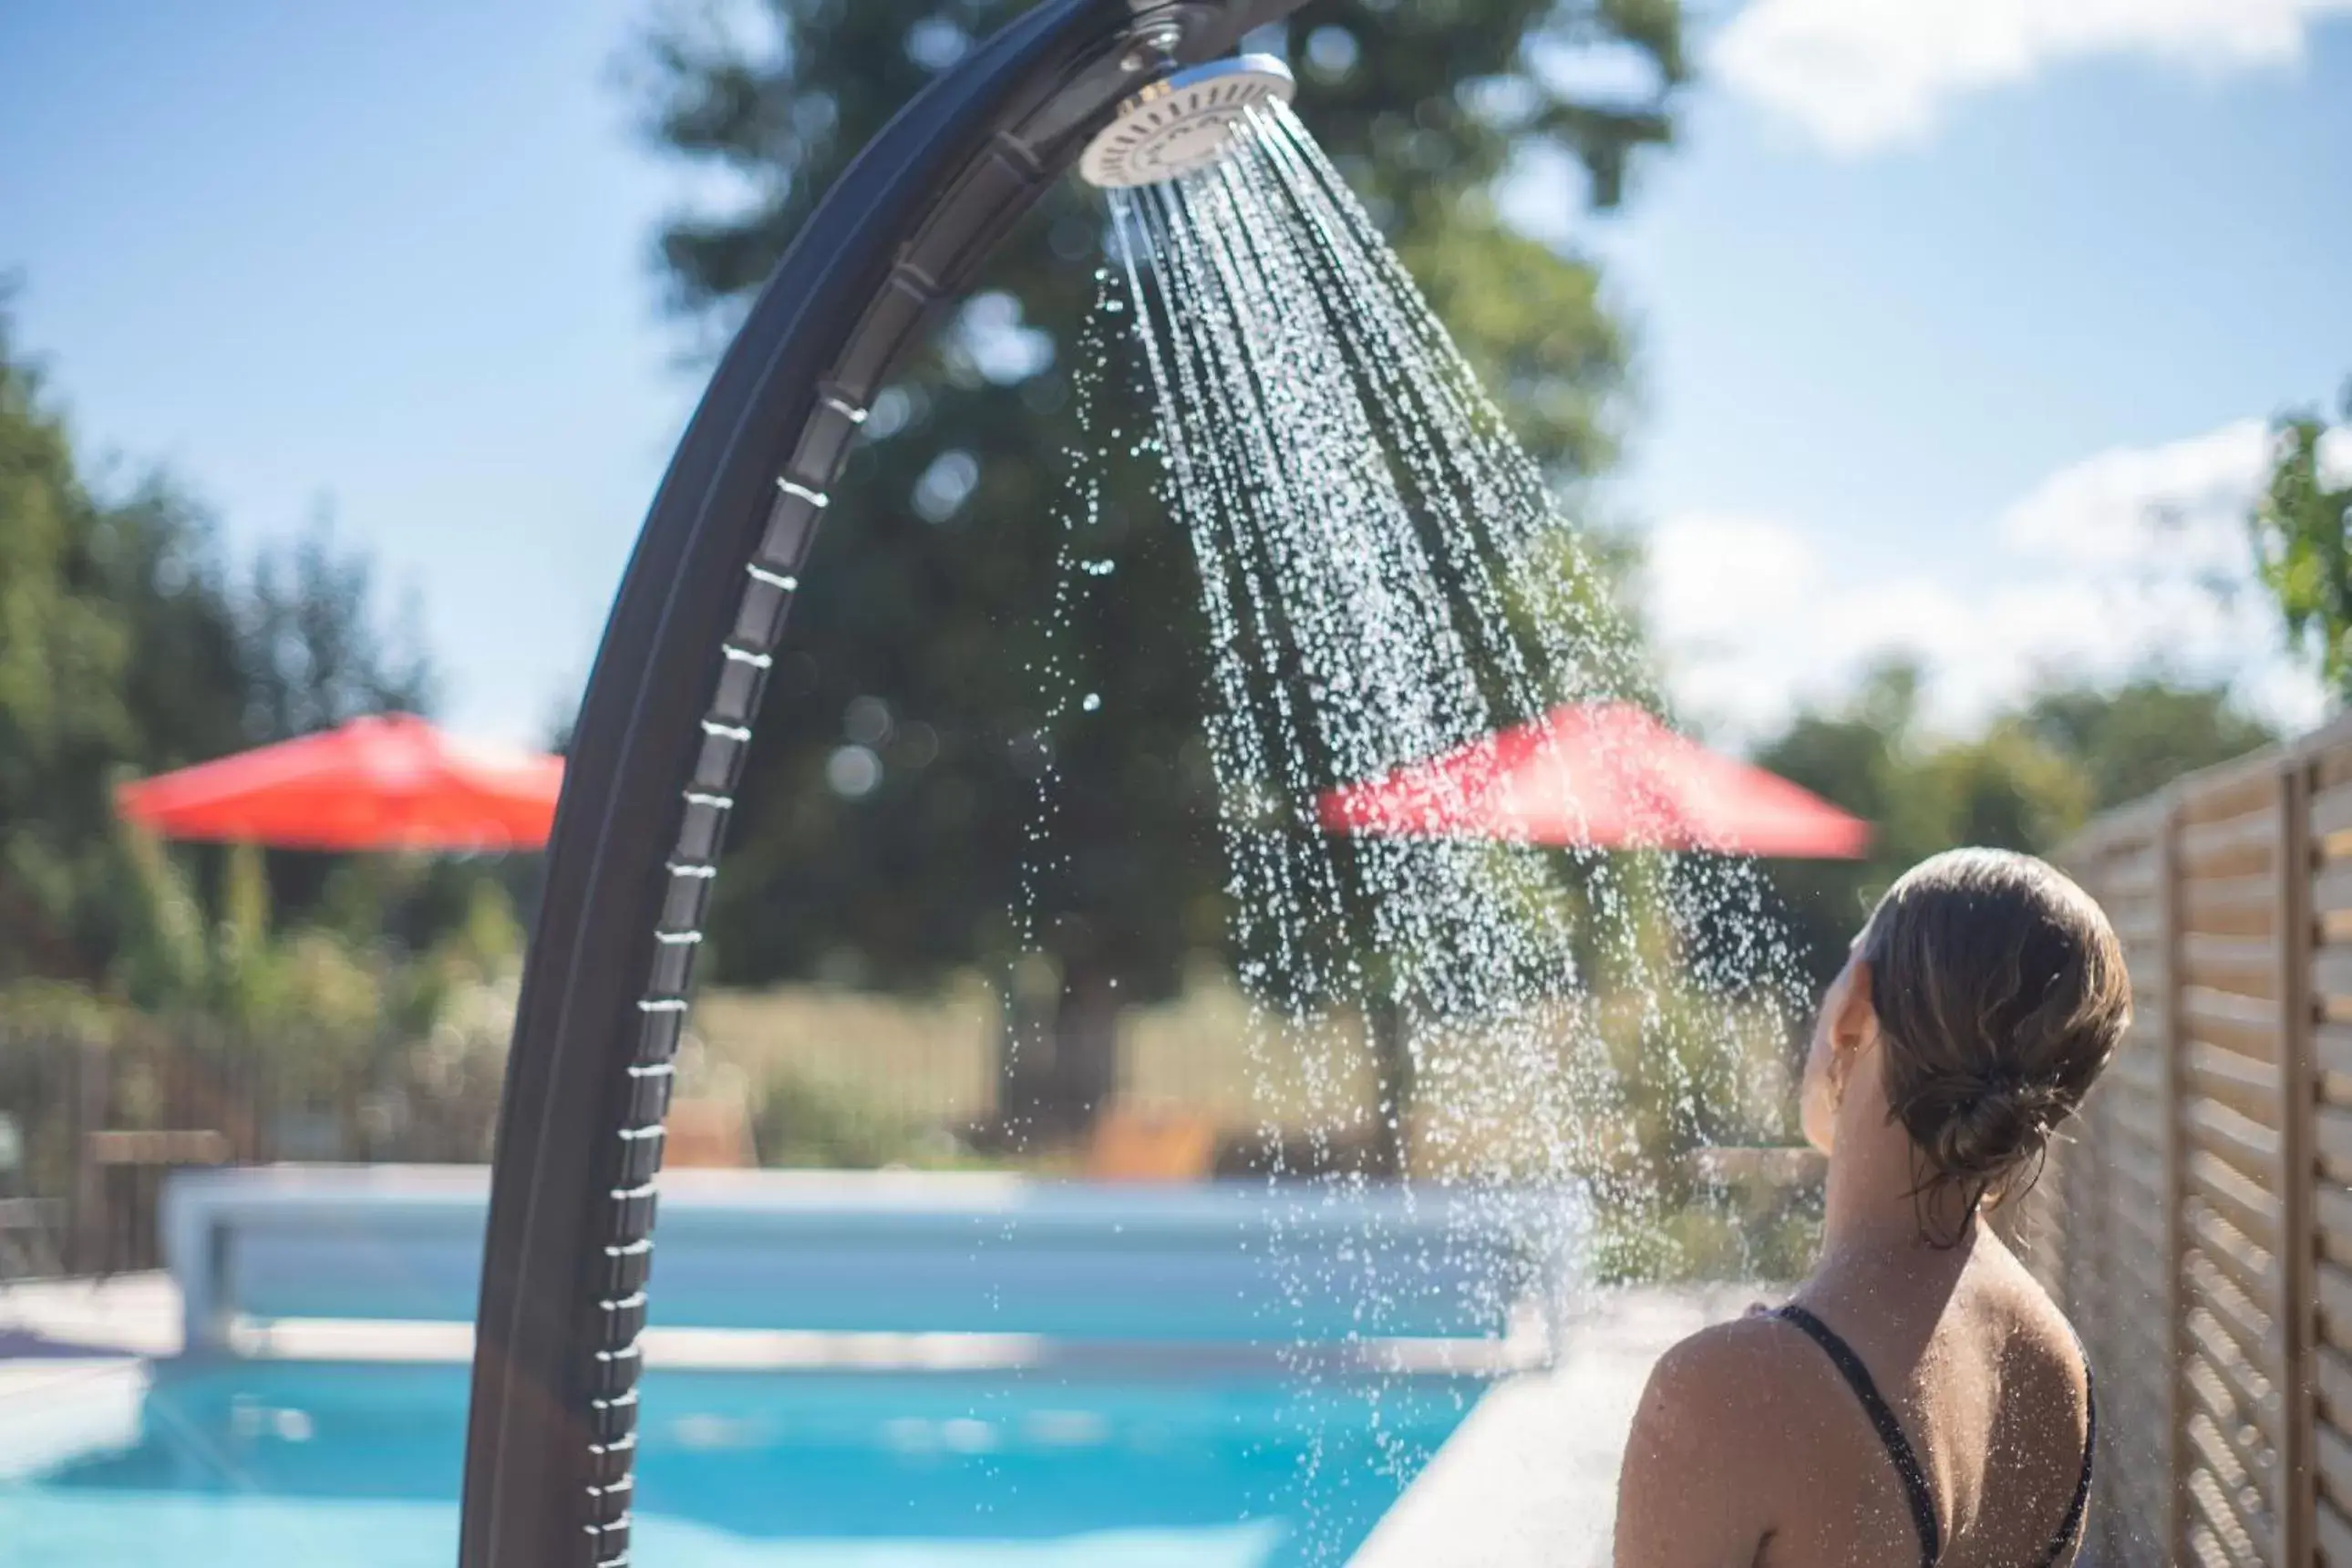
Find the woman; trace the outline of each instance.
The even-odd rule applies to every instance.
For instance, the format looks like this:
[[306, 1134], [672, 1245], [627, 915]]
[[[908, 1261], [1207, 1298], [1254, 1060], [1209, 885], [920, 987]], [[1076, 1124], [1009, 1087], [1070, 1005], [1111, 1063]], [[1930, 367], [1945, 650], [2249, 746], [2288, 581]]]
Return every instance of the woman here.
[[2118, 944], [2101, 910], [2078, 887], [2041, 860], [2005, 852], [1961, 849], [1924, 862], [1889, 889], [1822, 999], [1800, 1102], [1806, 1138], [1829, 1157], [1822, 1257], [1789, 1307], [1706, 1330], [1673, 1349], [1652, 1373], [1622, 1463], [1615, 1547], [1617, 1568], [1841, 1568], [1844, 1565], [2003, 1568], [2072, 1563], [2080, 1545], [2097, 1418], [2091, 1372], [2063, 1314], [1979, 1215], [2036, 1174], [2047, 1137], [2077, 1107], [2126, 1032], [2130, 992]]

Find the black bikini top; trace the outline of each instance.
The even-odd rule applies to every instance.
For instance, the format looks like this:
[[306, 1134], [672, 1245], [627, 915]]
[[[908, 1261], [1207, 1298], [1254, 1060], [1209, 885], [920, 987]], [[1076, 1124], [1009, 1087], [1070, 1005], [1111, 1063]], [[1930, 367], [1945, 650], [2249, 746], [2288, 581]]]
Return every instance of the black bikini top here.
[[[1842, 1338], [1807, 1310], [1791, 1302], [1770, 1314], [1801, 1330], [1827, 1354], [1859, 1401], [1874, 1426], [1901, 1481], [1920, 1541], [1922, 1568], [1934, 1568], [1941, 1552], [1941, 1534], [1926, 1472], [1895, 1414], [1881, 1395], [1861, 1359]], [[2096, 1408], [2089, 1365], [2085, 1357], [2086, 1439], [2077, 1486], [2057, 1536], [2032, 1568], [2053, 1568], [2072, 1546], [2082, 1523], [2092, 1482], [2096, 1436]]]

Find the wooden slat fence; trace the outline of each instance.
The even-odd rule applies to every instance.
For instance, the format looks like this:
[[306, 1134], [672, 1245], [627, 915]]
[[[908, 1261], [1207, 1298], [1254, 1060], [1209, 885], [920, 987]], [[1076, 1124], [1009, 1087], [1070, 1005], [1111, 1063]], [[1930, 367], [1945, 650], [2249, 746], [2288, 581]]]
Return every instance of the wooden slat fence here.
[[2100, 1380], [2102, 1454], [2089, 1562], [2120, 1564], [2324, 1564], [2352, 1568], [2352, 724], [2336, 724], [2305, 740], [2198, 774], [2092, 824], [2063, 858], [2107, 911], [2127, 952], [2137, 1011], [2131, 1038], [2025, 1204], [2016, 1228], [2027, 1258], [2076, 1321]]

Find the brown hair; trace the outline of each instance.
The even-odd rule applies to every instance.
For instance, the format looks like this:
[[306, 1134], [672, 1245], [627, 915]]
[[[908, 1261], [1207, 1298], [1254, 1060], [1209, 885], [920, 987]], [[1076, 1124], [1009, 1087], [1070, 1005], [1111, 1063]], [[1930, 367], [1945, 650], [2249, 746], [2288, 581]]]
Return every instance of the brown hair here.
[[1864, 932], [1859, 955], [1870, 964], [1871, 1000], [1880, 1026], [1891, 1119], [1901, 1121], [1927, 1162], [1922, 1189], [1956, 1186], [1971, 1209], [1989, 1192], [2005, 1195], [2040, 1163], [2050, 1131], [2074, 1111], [2111, 1058], [2130, 1024], [2130, 988], [2119, 944], [2102, 910], [2076, 884], [2042, 860], [2013, 852], [1974, 848], [1950, 851], [1922, 862], [1888, 889]]

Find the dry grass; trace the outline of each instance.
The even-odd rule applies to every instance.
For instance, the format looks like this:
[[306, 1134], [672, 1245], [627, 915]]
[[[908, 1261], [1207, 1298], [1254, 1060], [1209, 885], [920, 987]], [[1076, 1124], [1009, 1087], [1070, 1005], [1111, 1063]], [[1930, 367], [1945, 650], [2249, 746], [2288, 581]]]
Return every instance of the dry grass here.
[[[1003, 1013], [997, 994], [978, 978], [967, 978], [928, 998], [899, 998], [818, 986], [782, 986], [756, 991], [709, 990], [698, 1000], [682, 1069], [681, 1091], [759, 1102], [767, 1087], [782, 1078], [867, 1113], [913, 1127], [961, 1127], [986, 1121], [995, 1110], [997, 1054]], [[1120, 1103], [1140, 1109], [1182, 1111], [1230, 1131], [1265, 1127], [1338, 1129], [1358, 1125], [1370, 1115], [1375, 1075], [1360, 1021], [1349, 1014], [1303, 1020], [1271, 1020], [1254, 1011], [1229, 977], [1203, 972], [1171, 1002], [1131, 1009], [1120, 1020], [1118, 1083]]]
[[1357, 1127], [1369, 1120], [1377, 1093], [1374, 1062], [1360, 1017], [1349, 1012], [1297, 1019], [1276, 1017], [1255, 1009], [1230, 978], [1214, 971], [1195, 974], [1179, 997], [1166, 1004], [1130, 1010], [1121, 1022], [1119, 1089], [1122, 1101], [1135, 1106], [1185, 1110], [1231, 1131], [1266, 1128], [1333, 1131]]
[[984, 1121], [994, 1111], [1000, 1006], [994, 993], [975, 979], [952, 984], [930, 998], [899, 998], [818, 986], [783, 986], [757, 991], [705, 990], [695, 1005], [688, 1051], [683, 1054], [681, 1089], [720, 1097], [738, 1092], [756, 1103], [774, 1080], [788, 1076], [814, 1090], [906, 1125], [960, 1126]]

